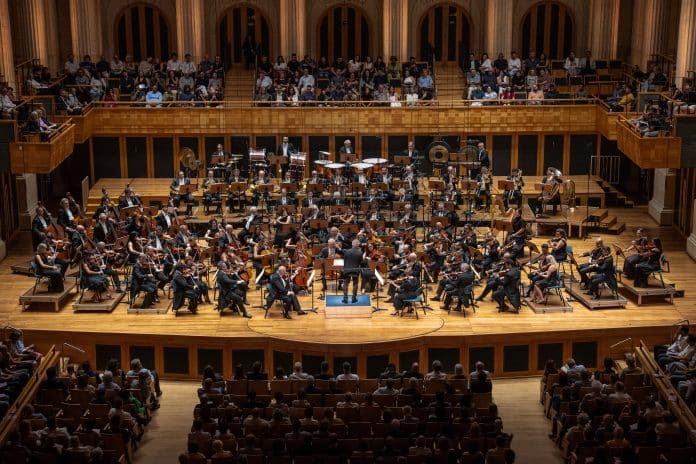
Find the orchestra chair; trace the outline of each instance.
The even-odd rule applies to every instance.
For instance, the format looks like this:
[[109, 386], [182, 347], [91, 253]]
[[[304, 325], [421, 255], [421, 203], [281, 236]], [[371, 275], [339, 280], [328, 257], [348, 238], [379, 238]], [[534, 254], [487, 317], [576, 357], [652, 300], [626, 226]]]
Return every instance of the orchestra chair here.
[[565, 287], [560, 270], [559, 270], [556, 277], [557, 279], [557, 283], [553, 285], [548, 286], [544, 291], [544, 305], [548, 305], [548, 298], [549, 294], [554, 293], [559, 296], [562, 306], [566, 306], [566, 301], [563, 295], [562, 291]]
[[80, 304], [84, 297], [84, 295], [87, 290], [94, 291], [96, 294], [98, 303], [102, 301], [102, 292], [95, 289], [95, 286], [90, 287], [87, 283], [87, 280], [81, 268], [79, 272], [76, 276], [76, 284], [78, 288], [79, 295], [77, 303]]
[[291, 310], [289, 302], [284, 302], [281, 300], [279, 300], [273, 292], [270, 282], [265, 285], [266, 292], [270, 295], [272, 295], [272, 299], [268, 298], [268, 299], [265, 298], [262, 291], [261, 300], [263, 305], [265, 309], [264, 319], [267, 318], [269, 312], [274, 303], [278, 301], [282, 303], [283, 310], [290, 314]]
[[[659, 264], [658, 269], [652, 271], [650, 275], [654, 277], [660, 281], [663, 289], [665, 288], [665, 285], [663, 277], [664, 272], [670, 272], [670, 263], [665, 254], [661, 254], [658, 264]], [[666, 267], [666, 271], [665, 270]]]
[[573, 262], [574, 261], [573, 248], [571, 245], [566, 245], [566, 258], [561, 260], [557, 260], [557, 262], [563, 275], [567, 275], [566, 266], [570, 268], [570, 275], [571, 281], [574, 281]]
[[416, 291], [417, 295], [415, 298], [404, 300], [405, 307], [400, 311], [400, 317], [403, 317], [404, 311], [408, 308], [412, 308], [415, 315], [417, 320], [419, 319], [418, 313], [418, 309], [422, 309], [425, 316], [427, 314], [423, 296], [423, 286], [418, 287]]
[[38, 267], [34, 261], [31, 262], [31, 267], [34, 275], [35, 281], [35, 283], [32, 289], [32, 295], [35, 295], [36, 293], [37, 288], [43, 278], [48, 284], [49, 280], [50, 280], [48, 276], [39, 273], [39, 271]]

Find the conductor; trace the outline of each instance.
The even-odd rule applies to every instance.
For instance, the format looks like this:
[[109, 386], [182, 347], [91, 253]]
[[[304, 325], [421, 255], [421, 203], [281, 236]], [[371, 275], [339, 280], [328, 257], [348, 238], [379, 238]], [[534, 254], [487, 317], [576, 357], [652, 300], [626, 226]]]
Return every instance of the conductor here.
[[352, 241], [352, 248], [345, 252], [344, 257], [343, 282], [344, 297], [342, 301], [344, 304], [348, 304], [348, 286], [351, 279], [353, 283], [353, 293], [351, 303], [357, 303], [358, 278], [363, 257], [363, 254], [360, 249], [360, 241], [356, 239]]

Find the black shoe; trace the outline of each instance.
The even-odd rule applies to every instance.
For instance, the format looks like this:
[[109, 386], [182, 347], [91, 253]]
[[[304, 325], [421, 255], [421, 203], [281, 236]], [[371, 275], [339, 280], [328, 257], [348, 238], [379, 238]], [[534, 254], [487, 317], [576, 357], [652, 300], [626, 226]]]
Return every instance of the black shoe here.
[[245, 318], [251, 319], [252, 317], [253, 316], [247, 313], [244, 313], [243, 316]]
[[432, 301], [439, 301], [441, 300], [440, 297], [436, 296], [429, 299]]
[[387, 303], [393, 303], [394, 299], [393, 301], [393, 298], [389, 298], [389, 299], [384, 302]]
[[317, 298], [322, 301], [326, 299], [325, 298], [324, 295], [321, 295]]
[[358, 301], [359, 300], [355, 297], [353, 297], [351, 301], [353, 303], [357, 303]]
[[292, 319], [290, 315], [288, 313], [284, 313], [283, 316], [286, 319]]
[[305, 315], [308, 313], [306, 312], [301, 309], [297, 311], [297, 314], [300, 315]]
[[347, 298], [343, 298], [342, 301], [342, 303], [346, 304], [348, 303], [348, 299]]

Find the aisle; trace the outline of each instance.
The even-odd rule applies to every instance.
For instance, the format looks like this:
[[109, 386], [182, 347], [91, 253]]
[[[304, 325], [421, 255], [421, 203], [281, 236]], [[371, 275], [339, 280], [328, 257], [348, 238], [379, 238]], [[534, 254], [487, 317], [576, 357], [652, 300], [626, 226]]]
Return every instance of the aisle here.
[[562, 463], [562, 455], [560, 451], [547, 436], [550, 431], [550, 421], [544, 417], [542, 408], [538, 400], [539, 396], [539, 377], [530, 378], [493, 380], [494, 384], [494, 399], [498, 406], [500, 416], [503, 420], [505, 432], [514, 434], [512, 446], [517, 456], [516, 464]]
[[164, 393], [160, 399], [161, 407], [154, 415], [135, 455], [134, 464], [148, 464], [157, 462], [164, 463], [176, 463], [179, 454], [185, 450], [187, 434], [191, 426], [193, 409], [197, 401], [195, 391], [201, 384], [197, 381], [161, 381], [161, 387]]

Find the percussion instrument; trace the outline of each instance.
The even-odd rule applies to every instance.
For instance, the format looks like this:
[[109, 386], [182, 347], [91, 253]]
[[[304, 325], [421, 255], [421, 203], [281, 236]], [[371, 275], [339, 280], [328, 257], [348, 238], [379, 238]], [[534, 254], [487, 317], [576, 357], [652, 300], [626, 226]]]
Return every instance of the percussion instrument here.
[[267, 165], [266, 154], [266, 148], [249, 148], [249, 161], [250, 165]]
[[383, 164], [388, 162], [388, 160], [383, 158], [367, 158], [362, 161], [365, 163], [376, 165]]
[[324, 166], [328, 169], [340, 169], [345, 167], [345, 164], [343, 163], [329, 163]]
[[305, 165], [307, 157], [307, 152], [301, 152], [297, 153], [290, 153], [290, 165], [289, 169], [291, 177], [294, 181], [300, 181], [303, 179], [305, 171]]
[[357, 163], [353, 163], [349, 166], [351, 166], [351, 168], [360, 169], [366, 170], [371, 168], [375, 166], [374, 165], [366, 162], [359, 162]]

